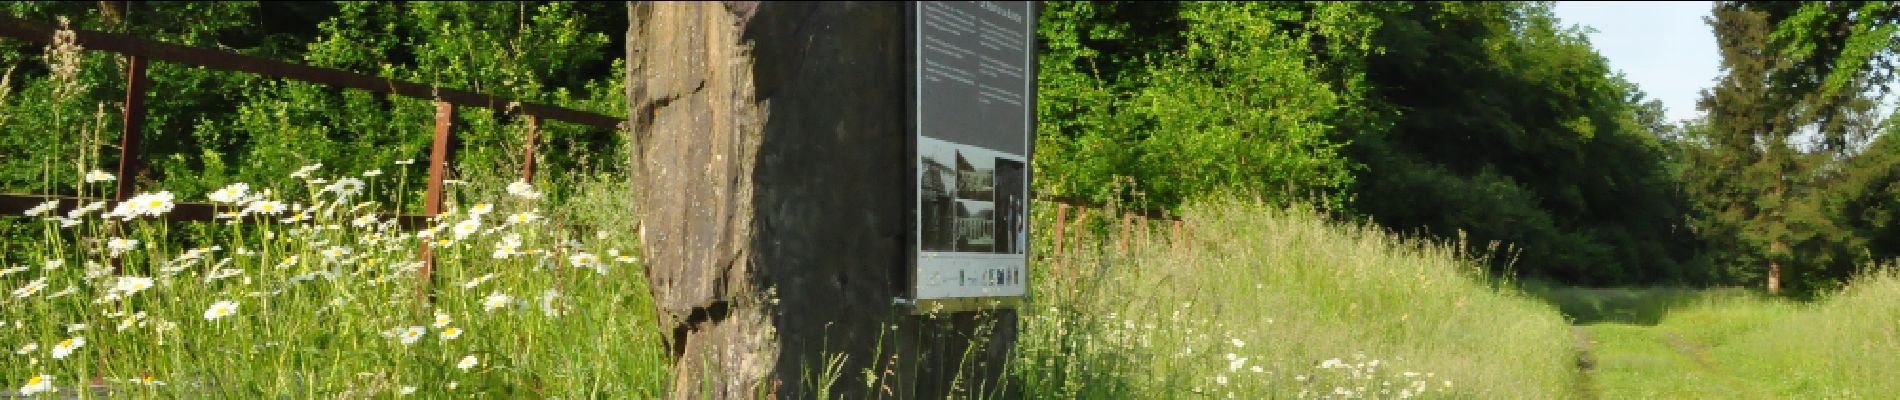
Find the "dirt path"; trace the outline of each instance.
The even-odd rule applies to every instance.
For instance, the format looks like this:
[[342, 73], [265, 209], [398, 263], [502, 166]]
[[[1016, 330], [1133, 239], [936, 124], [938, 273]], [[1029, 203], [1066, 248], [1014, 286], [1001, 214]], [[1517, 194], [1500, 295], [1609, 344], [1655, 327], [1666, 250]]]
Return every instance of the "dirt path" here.
[[1593, 352], [1595, 343], [1588, 330], [1580, 326], [1572, 326], [1571, 329], [1576, 342], [1578, 375], [1577, 382], [1577, 399], [1592, 400], [1602, 398], [1598, 392], [1594, 378], [1597, 361]]

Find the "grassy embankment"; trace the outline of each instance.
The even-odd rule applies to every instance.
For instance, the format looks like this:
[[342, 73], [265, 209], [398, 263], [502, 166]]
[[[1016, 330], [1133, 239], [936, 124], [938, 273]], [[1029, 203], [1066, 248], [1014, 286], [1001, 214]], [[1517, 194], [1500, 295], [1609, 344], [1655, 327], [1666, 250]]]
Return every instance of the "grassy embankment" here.
[[1193, 236], [1178, 248], [1162, 240], [1172, 233], [1160, 229], [1136, 242], [1127, 256], [1117, 253], [1114, 238], [1091, 239], [1089, 249], [1040, 268], [1034, 282], [1034, 305], [1025, 314], [1017, 375], [1030, 393], [1047, 398], [1179, 398], [1197, 393], [1218, 398], [1364, 397], [1493, 398], [1562, 398], [1577, 390], [1571, 332], [1556, 310], [1513, 289], [1494, 289], [1474, 263], [1449, 246], [1398, 238], [1373, 228], [1332, 223], [1315, 211], [1269, 207], [1246, 201], [1214, 201], [1191, 206], [1185, 218]]

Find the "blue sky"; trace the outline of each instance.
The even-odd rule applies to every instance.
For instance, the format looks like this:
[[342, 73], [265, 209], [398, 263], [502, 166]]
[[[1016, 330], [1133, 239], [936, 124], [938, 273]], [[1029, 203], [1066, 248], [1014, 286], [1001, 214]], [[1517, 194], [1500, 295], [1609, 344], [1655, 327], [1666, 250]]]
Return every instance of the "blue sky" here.
[[1713, 2], [1633, 2], [1559, 1], [1554, 8], [1555, 15], [1564, 26], [1580, 25], [1596, 30], [1590, 36], [1590, 43], [1608, 60], [1612, 70], [1622, 72], [1651, 98], [1662, 100], [1670, 121], [1694, 118], [1700, 113], [1694, 107], [1700, 89], [1712, 86], [1718, 75], [1719, 54], [1712, 32], [1701, 19], [1709, 15]]

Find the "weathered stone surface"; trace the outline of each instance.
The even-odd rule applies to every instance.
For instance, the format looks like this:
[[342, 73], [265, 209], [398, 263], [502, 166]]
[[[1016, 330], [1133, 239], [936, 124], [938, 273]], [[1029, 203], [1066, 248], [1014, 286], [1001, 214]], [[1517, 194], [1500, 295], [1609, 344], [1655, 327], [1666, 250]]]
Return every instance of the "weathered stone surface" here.
[[[807, 384], [819, 375], [826, 353], [844, 353], [846, 362], [833, 393], [849, 397], [939, 397], [995, 384], [995, 373], [1013, 340], [1015, 320], [1011, 312], [990, 320], [962, 314], [944, 318], [915, 318], [891, 304], [906, 282], [894, 282], [908, 252], [906, 231], [912, 193], [908, 187], [904, 95], [903, 3], [670, 2], [633, 4], [630, 8], [628, 91], [639, 158], [635, 192], [650, 283], [665, 326], [671, 326], [676, 363], [675, 397], [753, 398], [764, 394], [805, 399], [818, 393]], [[883, 381], [867, 394], [864, 370], [876, 371]], [[960, 359], [973, 342], [980, 347], [971, 360]]]

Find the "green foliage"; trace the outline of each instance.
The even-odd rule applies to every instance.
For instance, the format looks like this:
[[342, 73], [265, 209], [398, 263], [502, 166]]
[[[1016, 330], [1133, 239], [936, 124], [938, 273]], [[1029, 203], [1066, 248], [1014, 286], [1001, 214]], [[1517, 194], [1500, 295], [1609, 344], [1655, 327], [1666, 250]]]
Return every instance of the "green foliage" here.
[[[1355, 164], [1339, 153], [1348, 141], [1336, 126], [1358, 95], [1356, 74], [1325, 70], [1315, 45], [1330, 52], [1361, 51], [1358, 39], [1374, 27], [1353, 3], [1190, 3], [1155, 5], [1075, 2], [1049, 4], [1042, 15], [1041, 37], [1045, 43], [1040, 80], [1037, 171], [1039, 192], [1104, 201], [1112, 198], [1170, 209], [1202, 193], [1224, 188], [1260, 191], [1274, 198], [1312, 197], [1332, 206], [1345, 205]], [[1134, 181], [1139, 196], [1114, 189], [1125, 179]]]
[[[1389, 227], [1448, 237], [1466, 233], [1475, 245], [1496, 241], [1508, 244], [1514, 259], [1519, 274], [1577, 282], [1684, 281], [1697, 279], [1685, 264], [1689, 250], [1677, 225], [1684, 208], [1663, 166], [1667, 154], [1657, 139], [1668, 127], [1653, 102], [1646, 103], [1632, 84], [1610, 73], [1606, 60], [1595, 53], [1579, 30], [1560, 28], [1546, 5], [1517, 3], [1420, 3], [1378, 14], [1384, 21], [1373, 42], [1387, 51], [1369, 57], [1366, 78], [1373, 110], [1391, 110], [1391, 129], [1357, 136], [1349, 153], [1369, 167], [1356, 186], [1356, 210]], [[1492, 265], [1501, 274], [1505, 263]]]
[[[22, 2], [8, 4], [14, 16], [43, 21], [73, 15], [74, 27], [122, 32], [161, 41], [229, 51], [615, 115], [624, 115], [619, 36], [625, 25], [624, 3], [534, 2], [300, 3], [182, 3], [169, 7], [133, 2], [113, 14], [86, 3]], [[353, 175], [409, 159], [427, 160], [434, 117], [433, 104], [420, 100], [159, 62], [152, 65], [144, 157], [151, 167], [140, 186], [147, 190], [173, 190], [192, 200], [233, 180], [271, 186], [301, 166], [322, 163], [327, 170]], [[123, 98], [124, 71], [108, 53], [84, 52], [76, 81], [85, 89], [78, 96], [53, 96], [55, 74], [48, 74], [34, 46], [0, 48], [0, 58], [24, 67], [13, 79], [21, 89], [0, 110], [7, 115], [52, 114], [52, 118], [14, 118], [5, 125], [0, 147], [25, 156], [0, 158], [0, 188], [15, 192], [71, 193], [84, 170], [115, 168], [119, 125], [114, 108]], [[498, 104], [504, 113], [464, 105], [456, 122], [459, 178], [512, 176], [522, 165], [525, 125], [510, 105]], [[620, 166], [619, 136], [609, 131], [546, 120], [541, 126], [537, 168], [550, 172]], [[421, 196], [387, 187], [377, 198]], [[56, 132], [51, 147], [28, 132]], [[51, 168], [55, 160], [77, 165]], [[70, 154], [89, 155], [71, 161]]]

